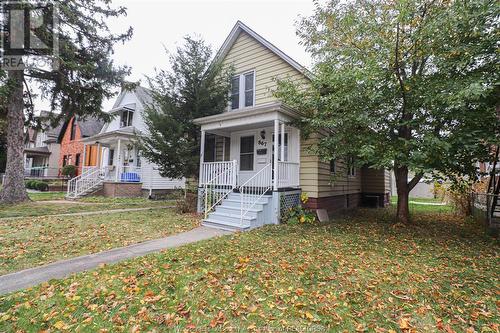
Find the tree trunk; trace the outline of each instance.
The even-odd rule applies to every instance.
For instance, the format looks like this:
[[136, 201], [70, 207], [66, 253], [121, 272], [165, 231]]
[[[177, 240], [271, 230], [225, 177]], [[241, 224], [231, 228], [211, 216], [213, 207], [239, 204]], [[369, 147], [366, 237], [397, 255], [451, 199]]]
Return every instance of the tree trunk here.
[[21, 70], [8, 71], [10, 89], [8, 103], [7, 126], [7, 156], [6, 171], [4, 181], [0, 195], [0, 202], [5, 203], [16, 203], [29, 200], [25, 187], [24, 180], [24, 159], [23, 155], [24, 151], [23, 145], [24, 131], [24, 117], [23, 88], [24, 72]]
[[410, 188], [408, 182], [408, 167], [396, 167], [395, 170], [396, 185], [398, 198], [397, 203], [397, 208], [396, 221], [405, 224], [410, 224], [409, 209], [409, 196]]

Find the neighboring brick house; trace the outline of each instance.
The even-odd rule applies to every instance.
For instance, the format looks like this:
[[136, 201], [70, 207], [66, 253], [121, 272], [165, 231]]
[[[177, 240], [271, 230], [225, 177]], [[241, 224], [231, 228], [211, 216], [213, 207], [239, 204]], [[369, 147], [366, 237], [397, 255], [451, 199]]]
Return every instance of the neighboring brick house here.
[[85, 120], [80, 120], [75, 116], [64, 123], [58, 138], [60, 145], [59, 167], [61, 168], [67, 165], [73, 165], [77, 166], [77, 175], [81, 174], [83, 166], [97, 166], [99, 156], [98, 151], [98, 145], [86, 145], [86, 151], [84, 151], [84, 146], [81, 140], [99, 133], [103, 126], [104, 122], [93, 118], [89, 118]]

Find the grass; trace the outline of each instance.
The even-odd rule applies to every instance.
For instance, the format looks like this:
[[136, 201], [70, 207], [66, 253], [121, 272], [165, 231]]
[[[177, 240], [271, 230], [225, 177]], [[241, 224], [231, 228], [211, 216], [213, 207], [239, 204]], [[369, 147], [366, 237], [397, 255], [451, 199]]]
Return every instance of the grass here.
[[156, 210], [85, 216], [61, 217], [33, 217], [0, 222], [0, 275], [30, 267], [34, 267], [51, 262], [80, 255], [93, 253], [113, 248], [127, 245], [151, 239], [159, 238], [176, 233], [189, 230], [198, 225], [198, 221], [193, 217], [178, 215], [171, 210], [161, 209]]
[[155, 201], [144, 198], [116, 198], [94, 197], [86, 197], [74, 202], [63, 201], [46, 203], [47, 200], [54, 200], [53, 197], [58, 197], [50, 192], [42, 193], [30, 193], [30, 198], [35, 201], [12, 205], [0, 205], [0, 218], [17, 217], [40, 216], [94, 211], [113, 209], [140, 208], [164, 206], [173, 204], [172, 202], [164, 201]]
[[[452, 205], [445, 203], [442, 205], [435, 205], [443, 203], [441, 199], [427, 198], [411, 198], [410, 196], [409, 201], [410, 201], [409, 206], [410, 214], [414, 215], [421, 213], [451, 213], [454, 211], [454, 207]], [[391, 203], [395, 208], [397, 205], [397, 196], [391, 196]]]
[[362, 210], [358, 213], [325, 224], [292, 226], [286, 225], [272, 226], [202, 242], [109, 266], [61, 280], [54, 280], [31, 289], [0, 297], [0, 331], [29, 331], [52, 330], [94, 332], [103, 329], [109, 331], [195, 331], [270, 331], [273, 327], [292, 331], [425, 332], [444, 331], [497, 332], [500, 319], [498, 309], [498, 290], [499, 244], [469, 220], [463, 221], [450, 214], [421, 213], [415, 216], [413, 225], [406, 227], [394, 225], [389, 210]]
[[29, 193], [28, 194], [29, 198], [34, 201], [39, 201], [58, 200], [63, 200], [66, 193], [64, 192], [31, 192]]

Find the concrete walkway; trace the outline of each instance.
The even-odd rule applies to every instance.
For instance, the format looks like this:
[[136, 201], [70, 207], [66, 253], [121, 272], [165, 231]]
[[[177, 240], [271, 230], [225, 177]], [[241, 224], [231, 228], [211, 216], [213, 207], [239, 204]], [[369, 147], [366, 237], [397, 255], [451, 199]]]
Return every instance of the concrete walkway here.
[[42, 266], [0, 276], [0, 294], [4, 294], [33, 286], [51, 279], [66, 277], [74, 273], [85, 271], [95, 268], [104, 263], [108, 264], [140, 256], [165, 249], [173, 248], [223, 235], [229, 234], [232, 232], [201, 226], [189, 231], [174, 235], [165, 238], [153, 240], [97, 253], [60, 261]]
[[86, 211], [70, 213], [55, 214], [47, 215], [22, 216], [5, 217], [1, 218], [0, 217], [0, 221], [4, 220], [8, 220], [28, 218], [36, 218], [53, 217], [76, 216], [96, 215], [103, 214], [140, 211], [159, 209], [172, 208], [176, 207], [173, 204], [168, 206], [157, 206], [138, 208], [111, 209], [106, 210], [92, 211]]

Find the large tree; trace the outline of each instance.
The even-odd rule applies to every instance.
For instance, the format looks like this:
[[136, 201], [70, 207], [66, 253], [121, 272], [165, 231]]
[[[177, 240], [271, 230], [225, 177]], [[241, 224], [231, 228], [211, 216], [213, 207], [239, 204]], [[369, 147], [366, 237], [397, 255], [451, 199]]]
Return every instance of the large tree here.
[[[56, 123], [62, 118], [69, 118], [74, 115], [87, 116], [108, 117], [100, 110], [103, 100], [113, 95], [113, 88], [121, 83], [125, 75], [130, 71], [127, 67], [116, 67], [111, 59], [114, 43], [128, 41], [132, 33], [131, 27], [123, 33], [115, 34], [108, 29], [107, 22], [109, 18], [118, 17], [126, 14], [125, 7], [111, 8], [109, 0], [88, 1], [84, 0], [51, 1], [55, 6], [39, 6], [34, 2], [15, 2], [3, 4], [0, 14], [3, 19], [2, 33], [10, 44], [4, 44], [4, 56], [16, 55], [19, 50], [15, 49], [10, 37], [20, 33], [30, 34], [23, 46], [24, 58], [26, 62], [35, 57], [45, 57], [53, 60], [50, 65], [21, 68], [6, 68], [8, 78], [6, 84], [8, 95], [2, 109], [7, 109], [7, 161], [6, 176], [0, 196], [0, 202], [12, 203], [28, 200], [24, 185], [23, 174], [23, 136], [25, 121], [25, 112], [30, 113], [34, 108], [30, 92], [36, 90], [40, 91], [43, 98], [50, 100], [52, 110], [54, 110], [52, 122]], [[37, 40], [51, 49], [56, 48], [57, 52], [49, 55], [36, 44], [32, 46], [31, 40]], [[14, 15], [20, 11], [24, 11], [23, 20], [14, 20]]]
[[223, 67], [221, 63], [213, 59], [212, 49], [202, 39], [189, 37], [185, 37], [184, 42], [170, 58], [170, 70], [161, 69], [157, 71], [155, 76], [148, 79], [154, 101], [146, 110], [145, 122], [149, 133], [143, 140], [143, 154], [146, 158], [159, 166], [160, 172], [163, 176], [174, 178], [197, 178], [199, 169], [200, 135], [199, 127], [193, 123], [193, 119], [220, 113], [227, 107], [230, 77], [230, 69]]
[[[310, 88], [302, 89], [288, 82], [282, 82], [277, 95], [287, 102], [308, 113], [301, 125], [306, 131], [320, 131], [326, 133], [315, 148], [325, 159], [355, 156], [358, 163], [372, 167], [394, 169], [398, 196], [397, 219], [404, 224], [409, 222], [408, 198], [410, 190], [418, 183], [424, 173], [437, 171], [450, 176], [475, 176], [475, 161], [488, 158], [489, 145], [497, 140], [498, 123], [494, 108], [499, 96], [498, 26], [500, 21], [498, 2], [487, 0], [456, 1], [452, 0], [333, 0], [324, 5], [317, 4], [314, 15], [300, 21], [298, 31], [303, 43], [315, 60], [313, 79]], [[409, 180], [411, 170], [415, 175]]]

